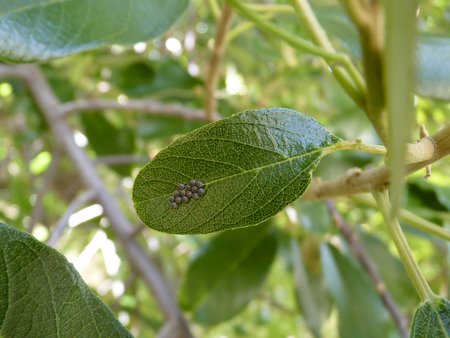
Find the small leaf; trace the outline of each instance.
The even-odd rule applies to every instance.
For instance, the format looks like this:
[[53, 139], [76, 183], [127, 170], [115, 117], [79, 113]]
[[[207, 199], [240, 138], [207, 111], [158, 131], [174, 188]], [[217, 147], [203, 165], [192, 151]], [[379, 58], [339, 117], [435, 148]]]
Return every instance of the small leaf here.
[[45, 60], [52, 58], [59, 57], [112, 44], [130, 44], [142, 41], [147, 41], [163, 33], [177, 20], [188, 4], [188, 0], [132, 0], [128, 1], [116, 0], [79, 0], [75, 1], [47, 0], [28, 0], [22, 1], [0, 0], [0, 57], [16, 61], [24, 61]]
[[261, 226], [224, 232], [216, 236], [201, 249], [189, 266], [186, 277], [180, 292], [180, 303], [186, 309], [193, 312], [196, 320], [203, 324], [212, 325], [230, 318], [242, 309], [259, 291], [268, 273], [274, 259], [277, 247], [277, 241], [275, 233], [271, 231], [269, 221]]
[[57, 251], [41, 243], [28, 234], [7, 225], [0, 223], [0, 335], [6, 337], [110, 337], [132, 337], [130, 333], [122, 326], [112, 313], [92, 292], [69, 262]]
[[[321, 151], [339, 140], [312, 118], [289, 109], [281, 108], [250, 110], [239, 113], [228, 118], [205, 126], [179, 139], [163, 150], [148, 164], [140, 171], [134, 183], [133, 198], [138, 215], [147, 225], [157, 230], [169, 233], [204, 233], [255, 225], [276, 214], [302, 195], [310, 182], [312, 173], [323, 155]], [[206, 184], [206, 193], [199, 200], [194, 200], [175, 209], [170, 208], [169, 198], [180, 183], [186, 183], [193, 179], [198, 179]]]
[[416, 311], [411, 327], [410, 338], [448, 338], [450, 335], [450, 302], [442, 298], [435, 298], [437, 299], [432, 299], [421, 305]]

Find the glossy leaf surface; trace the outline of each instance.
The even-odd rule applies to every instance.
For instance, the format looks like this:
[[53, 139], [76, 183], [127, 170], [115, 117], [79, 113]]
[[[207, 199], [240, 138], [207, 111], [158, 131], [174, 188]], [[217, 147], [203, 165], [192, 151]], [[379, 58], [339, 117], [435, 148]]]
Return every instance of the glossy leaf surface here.
[[98, 0], [94, 1], [86, 0], [69, 1], [53, 0], [24, 0], [20, 1], [0, 0], [0, 58], [16, 61], [25, 61], [46, 60], [51, 58], [60, 57], [83, 51], [97, 48], [112, 44], [131, 44], [140, 41], [147, 41], [165, 32], [178, 18], [186, 7], [188, 0], [132, 0], [128, 1], [114, 0]]
[[450, 302], [445, 299], [440, 298], [429, 300], [418, 308], [414, 316], [413, 322], [411, 326], [410, 338], [448, 338], [450, 335]]
[[52, 248], [48, 247], [27, 234], [7, 225], [0, 223], [0, 332], [2, 336], [9, 337], [132, 337], [130, 333], [124, 328], [109, 309], [100, 301], [83, 281], [78, 273], [65, 257]]
[[[145, 224], [157, 230], [169, 233], [204, 233], [255, 225], [276, 214], [302, 195], [310, 182], [312, 173], [322, 157], [322, 150], [340, 140], [312, 118], [292, 110], [283, 108], [249, 110], [234, 115], [228, 118], [205, 126], [179, 139], [163, 150], [146, 166], [139, 173], [134, 183], [133, 198], [137, 212]], [[180, 183], [187, 183], [193, 179], [200, 180], [206, 184], [206, 192], [199, 200], [194, 200], [175, 209], [171, 208], [169, 198]]]
[[193, 312], [196, 320], [203, 324], [211, 325], [229, 319], [245, 306], [259, 291], [268, 273], [274, 259], [277, 247], [277, 240], [275, 232], [271, 229], [269, 221], [260, 226], [223, 232], [215, 237], [203, 247], [190, 264], [180, 294], [180, 303], [186, 309]]

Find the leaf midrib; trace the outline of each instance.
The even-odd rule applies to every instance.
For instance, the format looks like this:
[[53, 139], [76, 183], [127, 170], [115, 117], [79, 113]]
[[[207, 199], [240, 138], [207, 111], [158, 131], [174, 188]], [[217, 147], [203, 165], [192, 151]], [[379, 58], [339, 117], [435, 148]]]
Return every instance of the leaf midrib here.
[[[218, 182], [238, 176], [266, 169], [266, 168], [288, 162], [317, 153], [320, 153], [331, 146], [326, 146], [328, 147], [314, 149], [313, 151], [305, 153], [290, 157], [280, 161], [272, 162], [268, 164], [263, 166], [257, 167], [241, 172], [227, 176], [222, 177], [209, 182], [205, 182], [206, 186], [214, 184]], [[139, 205], [143, 203], [149, 202], [163, 197], [167, 197], [171, 195], [171, 193], [167, 193], [169, 194], [162, 195], [148, 199], [140, 200], [142, 201], [135, 202], [135, 205]], [[169, 168], [161, 166], [160, 168], [174, 170]]]

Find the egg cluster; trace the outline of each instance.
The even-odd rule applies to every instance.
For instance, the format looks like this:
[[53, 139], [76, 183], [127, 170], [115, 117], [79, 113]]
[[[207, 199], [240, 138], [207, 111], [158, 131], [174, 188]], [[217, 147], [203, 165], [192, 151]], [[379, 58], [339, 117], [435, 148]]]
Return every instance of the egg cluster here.
[[178, 185], [178, 189], [174, 191], [173, 195], [169, 197], [169, 201], [171, 208], [178, 208], [180, 204], [187, 203], [192, 199], [196, 200], [200, 198], [205, 192], [205, 187], [202, 181], [193, 179], [187, 184], [181, 183]]

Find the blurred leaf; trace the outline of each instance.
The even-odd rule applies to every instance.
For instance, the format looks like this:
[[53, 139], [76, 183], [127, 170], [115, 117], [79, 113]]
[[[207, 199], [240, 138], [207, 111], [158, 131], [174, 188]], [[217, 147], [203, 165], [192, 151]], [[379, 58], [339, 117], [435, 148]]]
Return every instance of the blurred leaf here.
[[388, 337], [389, 325], [387, 313], [381, 301], [372, 284], [365, 273], [353, 264], [352, 260], [340, 253], [337, 248], [330, 244], [323, 244], [322, 249], [322, 268], [328, 288], [337, 305], [339, 312], [339, 336], [344, 338], [371, 338]]
[[[322, 149], [337, 142], [338, 138], [331, 134], [315, 120], [303, 114], [283, 108], [248, 110], [203, 127], [179, 139], [163, 150], [148, 164], [139, 173], [134, 183], [133, 198], [137, 212], [145, 224], [157, 230], [169, 233], [204, 233], [255, 225], [276, 214], [296, 199], [300, 197], [310, 183], [312, 172], [322, 157]], [[168, 199], [180, 183], [187, 183], [192, 179], [198, 179], [206, 184], [206, 194], [199, 199], [172, 209]]]
[[418, 55], [418, 69], [417, 73], [418, 79], [416, 90], [418, 94], [426, 97], [443, 100], [450, 100], [450, 38], [441, 36], [426, 35], [421, 37], [417, 55]]
[[230, 318], [242, 309], [259, 291], [269, 271], [275, 256], [277, 245], [276, 234], [270, 229], [271, 225], [269, 221], [257, 227], [227, 231], [217, 235], [203, 247], [190, 263], [185, 280], [181, 287], [180, 302], [183, 308], [193, 312], [196, 320], [203, 324], [212, 325]]
[[45, 60], [105, 46], [112, 44], [130, 44], [142, 41], [147, 41], [165, 32], [178, 18], [187, 6], [188, 0], [133, 0], [129, 1], [113, 0], [100, 0], [58, 1], [28, 0], [20, 1], [0, 0], [0, 53], [0, 57], [10, 60], [19, 61], [26, 61]]
[[429, 300], [418, 308], [415, 314], [411, 327], [410, 338], [448, 338], [450, 335], [450, 302], [442, 298], [438, 298]]
[[303, 201], [295, 203], [295, 205], [299, 219], [301, 223], [306, 229], [310, 233], [328, 233], [333, 225], [333, 223], [331, 219], [328, 211], [325, 205], [322, 201]]
[[124, 93], [132, 97], [138, 97], [148, 95], [156, 92], [169, 91], [175, 94], [177, 90], [189, 90], [202, 83], [199, 79], [192, 77], [180, 63], [179, 61], [171, 59], [163, 59], [157, 62], [136, 62], [129, 65], [125, 68], [120, 70], [114, 74], [112, 79]]
[[130, 333], [122, 326], [112, 313], [91, 291], [71, 264], [57, 251], [41, 243], [28, 234], [4, 224], [0, 224], [0, 333], [6, 337], [73, 337], [77, 336], [92, 337], [104, 336], [109, 337], [132, 337]]
[[414, 114], [413, 100], [414, 66], [414, 53], [416, 41], [416, 18], [417, 2], [409, 0], [400, 0], [385, 2], [386, 24], [386, 46], [384, 51], [385, 71], [385, 87], [389, 129], [388, 134], [388, 143], [390, 175], [390, 185], [389, 190], [391, 202], [391, 217], [396, 217], [398, 211], [401, 206], [404, 187], [404, 177], [406, 170], [404, 162], [406, 143], [410, 140], [412, 123]]
[[47, 151], [43, 151], [36, 155], [36, 156], [30, 163], [30, 172], [35, 175], [38, 175], [42, 173], [47, 169], [50, 164], [52, 160], [52, 155]]
[[[135, 136], [132, 130], [126, 126], [117, 127], [101, 114], [93, 112], [88, 112], [81, 115], [81, 120], [87, 137], [92, 148], [99, 156], [106, 155], [115, 155], [132, 154], [135, 149]], [[130, 175], [132, 164], [121, 164], [119, 165], [111, 165], [111, 168], [119, 174], [119, 175], [126, 176]]]
[[172, 138], [174, 135], [187, 133], [197, 128], [201, 127], [203, 123], [196, 121], [186, 120], [178, 117], [160, 116], [145, 116], [144, 114], [140, 114], [137, 118], [136, 134], [141, 138], [148, 140], [151, 140], [161, 138]]
[[323, 277], [313, 273], [307, 269], [307, 264], [306, 260], [303, 256], [299, 246], [308, 241], [308, 238], [301, 242], [301, 243], [294, 239], [291, 239], [292, 260], [295, 284], [295, 289], [298, 301], [298, 304], [304, 316], [304, 318], [308, 327], [313, 333], [315, 337], [321, 337], [322, 327], [329, 315], [331, 309], [329, 297], [327, 295]]
[[377, 237], [368, 233], [360, 233], [359, 239], [370, 257], [374, 262], [387, 288], [392, 295], [397, 304], [401, 304], [406, 309], [411, 306], [414, 306], [419, 300], [418, 296], [411, 282], [401, 261], [390, 253], [386, 244]]

